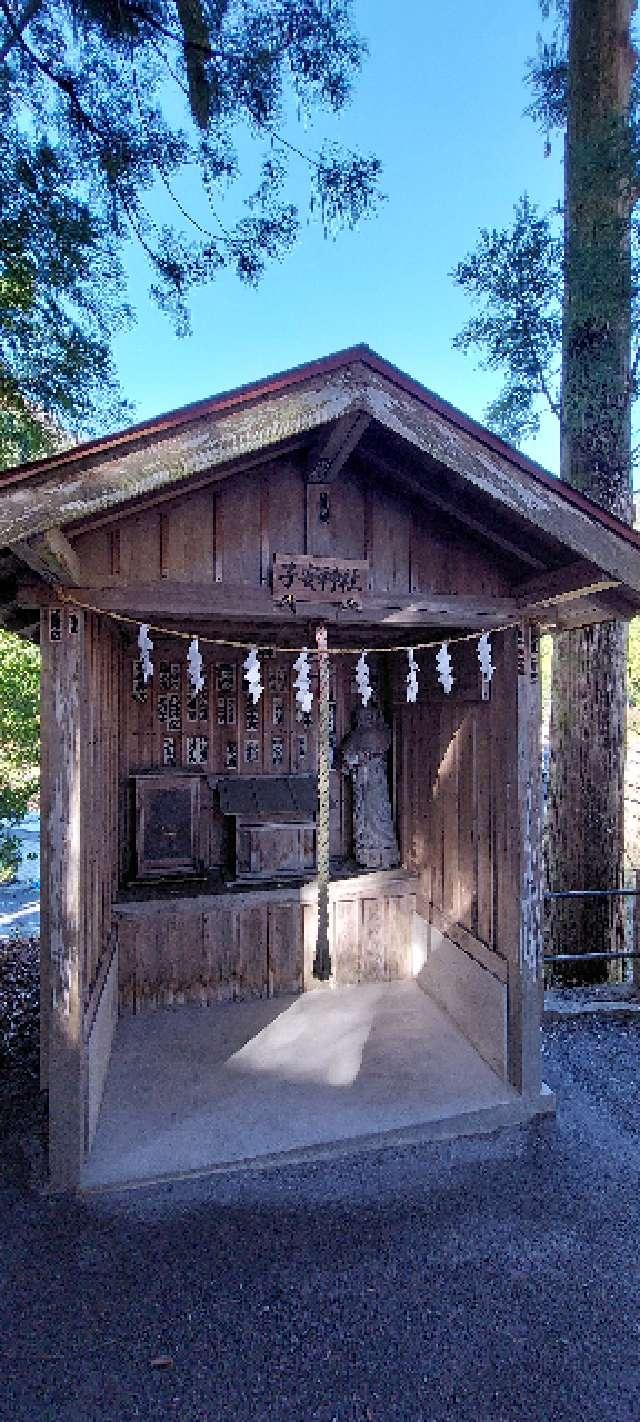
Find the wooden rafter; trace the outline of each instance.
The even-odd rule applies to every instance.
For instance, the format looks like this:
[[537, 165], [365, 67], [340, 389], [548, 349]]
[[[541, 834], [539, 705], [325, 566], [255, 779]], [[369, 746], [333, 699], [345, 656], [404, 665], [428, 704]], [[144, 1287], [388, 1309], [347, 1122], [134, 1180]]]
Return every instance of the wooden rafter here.
[[527, 549], [497, 531], [492, 525], [490, 517], [485, 521], [481, 521], [469, 513], [460, 503], [443, 497], [435, 492], [418, 476], [374, 453], [367, 450], [365, 460], [387, 479], [391, 479], [405, 489], [450, 518], [467, 531], [477, 534], [486, 542], [520, 561], [532, 569], [541, 570], [545, 566], [543, 560], [536, 557]]
[[308, 483], [329, 483], [337, 478], [349, 457], [353, 453], [371, 422], [371, 415], [362, 411], [355, 411], [347, 414], [333, 423], [312, 451], [306, 473]]
[[567, 603], [584, 596], [615, 588], [620, 586], [619, 580], [604, 577], [596, 566], [583, 560], [577, 560], [559, 568], [547, 570], [544, 574], [530, 577], [517, 585], [516, 593], [522, 606], [528, 610]]
[[38, 538], [22, 541], [11, 545], [12, 551], [17, 557], [47, 582], [68, 585], [78, 584], [82, 579], [82, 567], [80, 559], [64, 533], [57, 526], [46, 529]]

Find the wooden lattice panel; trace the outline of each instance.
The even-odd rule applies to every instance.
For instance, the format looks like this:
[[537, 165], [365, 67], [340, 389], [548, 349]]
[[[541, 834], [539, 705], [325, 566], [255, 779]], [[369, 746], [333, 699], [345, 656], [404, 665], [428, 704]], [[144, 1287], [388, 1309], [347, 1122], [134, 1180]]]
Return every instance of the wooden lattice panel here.
[[[133, 640], [124, 651], [120, 710], [121, 744], [120, 772], [121, 834], [120, 875], [125, 879], [134, 871], [135, 805], [126, 788], [131, 778], [150, 771], [172, 774], [183, 771], [201, 779], [199, 838], [205, 870], [226, 865], [227, 845], [223, 818], [206, 781], [211, 775], [242, 778], [317, 775], [318, 667], [311, 663], [311, 687], [314, 699], [310, 715], [302, 713], [296, 704], [291, 655], [279, 654], [261, 657], [263, 694], [255, 706], [247, 695], [242, 666], [243, 650], [214, 648], [201, 641], [205, 686], [197, 698], [191, 693], [186, 672], [186, 641], [154, 637], [154, 674], [145, 686]], [[335, 768], [330, 772], [330, 855], [347, 857], [351, 851], [351, 785], [338, 769], [338, 748], [351, 723], [351, 714], [358, 701], [354, 678], [355, 658], [343, 657], [330, 664], [330, 749]], [[376, 680], [376, 665], [372, 658], [372, 682]]]

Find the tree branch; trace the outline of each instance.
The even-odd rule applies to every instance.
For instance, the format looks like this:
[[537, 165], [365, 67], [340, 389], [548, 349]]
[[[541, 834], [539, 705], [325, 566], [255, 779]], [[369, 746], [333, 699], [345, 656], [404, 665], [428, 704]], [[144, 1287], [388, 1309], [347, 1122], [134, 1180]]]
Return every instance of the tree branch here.
[[[209, 239], [215, 244], [228, 247], [233, 251], [238, 245], [227, 230], [223, 226], [215, 211], [213, 214], [221, 230], [222, 235], [217, 234], [210, 229], [203, 227], [188, 211], [179, 200], [172, 187], [165, 171], [158, 159], [155, 164], [160, 177], [173, 203], [184, 218], [203, 236]], [[131, 57], [132, 83], [141, 124], [142, 124], [149, 138], [149, 132], [147, 120], [143, 110], [136, 68], [132, 52]]]
[[177, 43], [183, 51], [190, 50], [204, 58], [219, 59], [224, 58], [222, 50], [213, 50], [209, 44], [186, 37], [183, 33], [177, 33], [164, 25], [142, 5], [136, 4], [134, 0], [127, 0], [126, 7], [130, 13], [165, 37]]
[[525, 303], [522, 274], [521, 254], [517, 254], [516, 265], [520, 301], [522, 312], [521, 323], [523, 334], [528, 346], [537, 375], [541, 392], [546, 399], [553, 414], [559, 419], [561, 412], [560, 404], [552, 398], [542, 365], [531, 337], [529, 325], [524, 318]]
[[4, 42], [0, 50], [0, 64], [4, 62], [10, 51], [20, 38], [41, 7], [43, 0], [28, 0], [27, 4], [19, 17], [13, 17], [7, 7], [3, 6], [2, 8], [12, 33]]
[[[223, 57], [223, 51], [213, 49], [207, 44], [186, 38], [164, 26], [141, 5], [131, 3], [127, 5], [131, 13], [147, 23], [165, 37], [178, 45], [183, 52], [189, 49], [196, 51], [204, 58], [219, 59]], [[282, 137], [276, 129], [266, 120], [252, 114], [251, 119], [276, 141], [314, 168], [320, 169], [319, 159], [313, 157]], [[176, 78], [165, 57], [162, 56], [172, 77]], [[188, 89], [176, 80], [187, 95]]]
[[17, 42], [40, 71], [65, 94], [80, 119], [89, 132], [104, 140], [104, 136], [79, 101], [74, 83], [68, 75], [59, 75], [51, 67], [26, 41], [23, 34], [17, 31], [13, 17], [5, 0], [0, 0], [0, 9], [10, 24], [16, 31], [15, 38]]

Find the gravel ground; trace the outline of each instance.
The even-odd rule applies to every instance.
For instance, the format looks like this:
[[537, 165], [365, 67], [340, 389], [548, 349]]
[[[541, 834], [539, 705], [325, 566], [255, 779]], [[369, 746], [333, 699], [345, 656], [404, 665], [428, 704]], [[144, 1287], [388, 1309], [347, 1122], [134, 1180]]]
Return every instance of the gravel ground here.
[[640, 1028], [636, 1021], [557, 1023], [545, 1030], [545, 1077], [559, 1094], [558, 1121], [442, 1145], [380, 1150], [379, 1154], [74, 1200], [52, 1200], [27, 1187], [28, 1172], [5, 1172], [0, 1191], [0, 1335], [4, 1351], [0, 1417], [15, 1422], [125, 1422], [134, 1418], [182, 1422], [461, 1422], [550, 1422], [637, 1419], [640, 1414], [640, 1273], [638, 1265], [640, 1118], [636, 1087]]

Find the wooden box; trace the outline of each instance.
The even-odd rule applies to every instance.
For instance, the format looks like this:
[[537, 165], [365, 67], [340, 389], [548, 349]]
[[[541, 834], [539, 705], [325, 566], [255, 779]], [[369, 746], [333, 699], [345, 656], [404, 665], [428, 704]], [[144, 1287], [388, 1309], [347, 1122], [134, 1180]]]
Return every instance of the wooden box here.
[[262, 776], [221, 779], [216, 782], [222, 813], [233, 817], [235, 824], [235, 873], [237, 881], [262, 882], [272, 879], [312, 876], [316, 868], [316, 834], [315, 815], [317, 792], [315, 777], [306, 775], [284, 776]]
[[311, 823], [293, 823], [276, 821], [255, 823], [245, 822], [240, 816], [236, 822], [236, 875], [238, 879], [261, 880], [277, 877], [306, 875], [314, 872], [316, 861], [315, 826]]
[[135, 777], [136, 823], [136, 878], [141, 879], [188, 876], [201, 872], [198, 829], [199, 821], [200, 786], [198, 777], [171, 773]]

